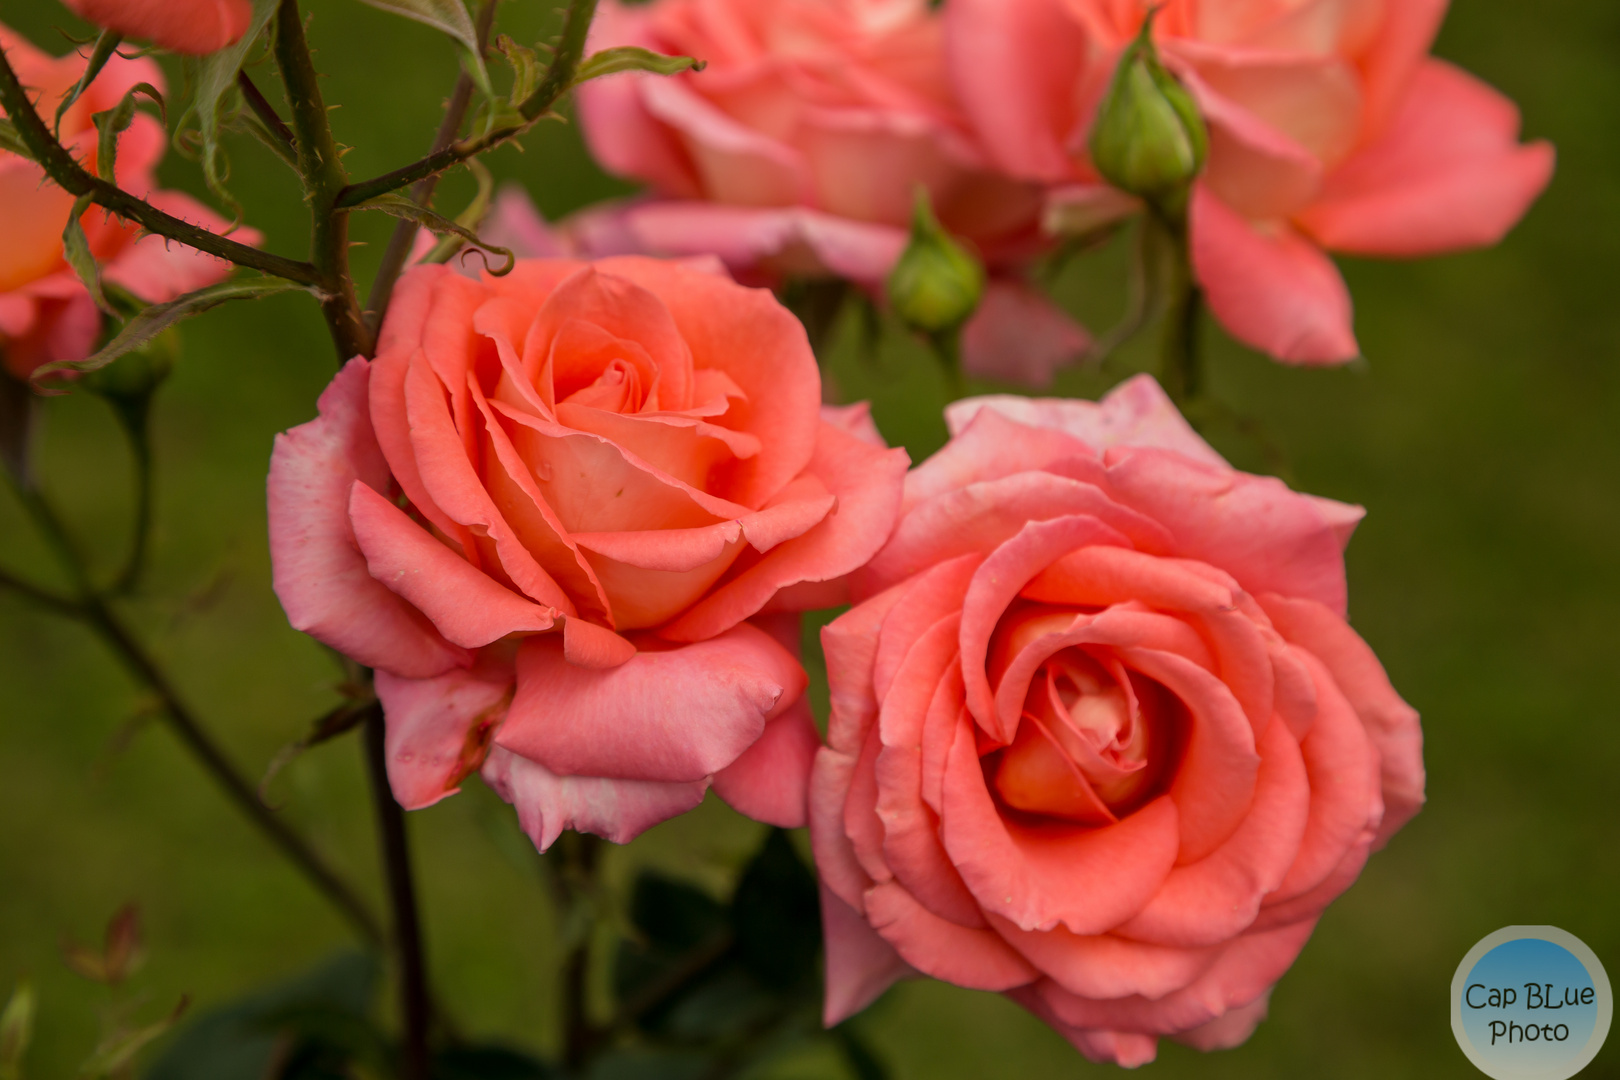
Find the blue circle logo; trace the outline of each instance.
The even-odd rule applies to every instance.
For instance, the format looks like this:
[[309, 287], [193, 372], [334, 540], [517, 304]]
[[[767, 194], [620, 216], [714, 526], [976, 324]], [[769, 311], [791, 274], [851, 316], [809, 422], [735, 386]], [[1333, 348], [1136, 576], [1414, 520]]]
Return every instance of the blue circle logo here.
[[1474, 1065], [1493, 1080], [1567, 1080], [1589, 1064], [1604, 1044], [1612, 1018], [1613, 998], [1606, 972], [1594, 953], [1576, 937], [1553, 926], [1513, 926], [1498, 931], [1481, 940], [1460, 963], [1452, 982], [1452, 1027], [1459, 1046]]

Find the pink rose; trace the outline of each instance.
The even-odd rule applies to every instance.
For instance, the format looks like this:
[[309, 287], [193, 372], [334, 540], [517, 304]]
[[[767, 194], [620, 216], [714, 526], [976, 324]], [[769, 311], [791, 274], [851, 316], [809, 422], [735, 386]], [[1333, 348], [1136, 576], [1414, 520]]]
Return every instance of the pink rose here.
[[[973, 243], [1000, 274], [991, 283], [999, 303], [987, 306], [986, 318], [1008, 317], [967, 344], [969, 368], [1016, 377], [1034, 365], [1040, 382], [1089, 343], [1077, 326], [1013, 272], [1044, 245], [1038, 233], [1039, 188], [989, 168], [952, 93], [945, 64], [942, 21], [925, 0], [662, 0], [636, 7], [605, 0], [593, 31], [592, 48], [633, 45], [707, 61], [706, 71], [673, 77], [623, 76], [591, 81], [580, 90], [580, 117], [591, 151], [608, 170], [647, 182], [656, 197], [583, 214], [572, 230], [588, 253], [714, 254], [745, 279], [774, 282], [784, 275], [833, 275], [878, 292], [904, 246], [917, 188], [926, 188], [945, 227]], [[1015, 336], [1010, 351], [985, 353]]]
[[1343, 550], [1361, 509], [1292, 492], [1277, 480], [1233, 471], [1186, 425], [1151, 378], [1139, 375], [1098, 403], [997, 397], [962, 400], [947, 411], [954, 439], [908, 476], [900, 524], [854, 586], [866, 600], [823, 630], [833, 700], [827, 747], [818, 752], [811, 787], [811, 833], [824, 890], [829, 1024], [857, 1010], [910, 969], [967, 987], [1005, 992], [1051, 1024], [1089, 1057], [1133, 1066], [1152, 1059], [1161, 1034], [1205, 1048], [1239, 1044], [1263, 1017], [1270, 989], [1299, 953], [1323, 908], [1356, 878], [1366, 858], [1421, 807], [1424, 783], [1418, 715], [1397, 696], [1369, 647], [1346, 625]]
[[[1154, 26], [1166, 62], [1192, 91], [1210, 128], [1210, 158], [1191, 205], [1191, 246], [1195, 272], [1215, 315], [1234, 337], [1287, 363], [1338, 363], [1358, 356], [1347, 289], [1326, 250], [1362, 255], [1413, 257], [1493, 244], [1520, 218], [1551, 177], [1554, 154], [1548, 143], [1518, 144], [1519, 116], [1512, 102], [1466, 73], [1427, 55], [1447, 0], [1169, 0]], [[1053, 210], [1089, 219], [1099, 208], [1098, 177], [1083, 158], [1090, 125], [1120, 51], [1139, 30], [1147, 5], [1136, 0], [951, 0], [946, 17], [955, 83], [990, 155], [1009, 174], [1054, 184]]]
[[876, 444], [848, 410], [822, 419], [818, 371], [801, 327], [770, 295], [695, 266], [625, 257], [592, 264], [561, 260], [522, 261], [508, 277], [471, 279], [442, 266], [415, 267], [400, 280], [374, 361], [352, 360], [320, 399], [320, 417], [278, 438], [268, 481], [274, 585], [293, 625], [376, 670], [376, 687], [387, 714], [389, 774], [398, 801], [413, 809], [444, 799], [474, 770], [517, 807], [524, 827], [543, 849], [567, 826], [622, 841], [697, 804], [711, 784], [732, 806], [772, 824], [802, 824], [808, 760], [819, 740], [803, 703], [795, 618], [774, 613], [839, 603], [839, 579], [867, 561], [891, 532], [907, 456]]
[[252, 6], [249, 0], [63, 0], [64, 4], [81, 18], [122, 35], [147, 40], [162, 48], [185, 54], [202, 55], [215, 52], [239, 41], [252, 22]]
[[[62, 235], [76, 198], [50, 182], [41, 168], [27, 159], [0, 149], [0, 289], [0, 349], [6, 370], [19, 379], [49, 361], [82, 359], [92, 352], [103, 323], [90, 294], [64, 258]], [[230, 264], [154, 235], [141, 236], [139, 228], [93, 206], [80, 217], [92, 252], [101, 264], [103, 278], [154, 304], [220, 280], [230, 272]], [[120, 186], [167, 212], [219, 233], [227, 230], [229, 223], [184, 193], [156, 190], [155, 169], [168, 143], [164, 128], [156, 118], [140, 111], [119, 141], [115, 173]], [[131, 87], [144, 81], [162, 90], [162, 71], [149, 59], [128, 60], [115, 55], [62, 120], [60, 138], [86, 168], [95, 169], [99, 136], [91, 115], [115, 107]], [[51, 58], [2, 25], [0, 43], [23, 83], [37, 92], [36, 105], [49, 120], [57, 102], [76, 85], [88, 62], [80, 54]], [[235, 239], [256, 244], [260, 236], [251, 229], [240, 229]]]

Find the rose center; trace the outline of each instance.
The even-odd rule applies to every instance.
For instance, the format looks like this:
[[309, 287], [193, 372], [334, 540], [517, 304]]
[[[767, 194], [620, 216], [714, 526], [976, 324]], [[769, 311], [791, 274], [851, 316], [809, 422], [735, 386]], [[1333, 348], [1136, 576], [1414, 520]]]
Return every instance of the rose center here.
[[1015, 741], [1001, 753], [994, 774], [994, 787], [1007, 804], [1016, 809], [1090, 825], [1109, 824], [1141, 805], [1162, 774], [1172, 751], [1171, 726], [1156, 689], [1130, 675], [1117, 661], [1097, 659], [1079, 648], [1067, 648], [1047, 660], [1032, 680]]

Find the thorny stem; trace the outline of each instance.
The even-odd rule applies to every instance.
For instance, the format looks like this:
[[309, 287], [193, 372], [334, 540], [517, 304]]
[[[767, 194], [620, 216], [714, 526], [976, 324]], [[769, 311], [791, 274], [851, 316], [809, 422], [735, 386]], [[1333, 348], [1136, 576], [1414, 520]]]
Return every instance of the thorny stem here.
[[17, 497], [72, 580], [75, 595], [71, 598], [58, 596], [2, 573], [0, 583], [87, 625], [100, 636], [134, 678], [149, 689], [163, 704], [163, 716], [182, 743], [222, 788], [226, 795], [346, 918], [369, 944], [382, 942], [381, 928], [365, 904], [304, 840], [260, 801], [254, 789], [210, 736], [164, 672], [124, 622], [92, 586], [85, 564], [59, 518], [37, 490], [6, 471]]
[[243, 95], [245, 101], [267, 130], [279, 140], [290, 154], [296, 155], [296, 139], [293, 132], [282, 119], [268, 100], [253, 81], [245, 69], [239, 69], [236, 78], [237, 84]]
[[348, 181], [333, 137], [305, 34], [298, 0], [279, 0], [274, 50], [292, 112], [291, 126], [296, 144], [298, 163], [312, 217], [312, 260], [317, 276], [315, 283], [322, 291], [321, 306], [342, 363], [356, 356], [370, 356], [375, 339], [361, 316], [349, 264], [348, 216], [337, 203]]
[[[377, 333], [388, 307], [394, 287], [403, 269], [422, 226], [418, 221], [402, 218], [396, 224], [368, 297], [366, 312], [368, 325], [373, 333]], [[454, 141], [468, 110], [474, 85], [472, 78], [464, 70], [458, 77], [431, 148], [432, 153], [440, 152]], [[486, 47], [494, 22], [497, 0], [485, 0], [476, 27], [481, 53]], [[424, 207], [430, 204], [440, 176], [436, 173], [417, 182], [410, 195], [412, 201]]]
[[387, 773], [386, 726], [380, 705], [372, 704], [365, 721], [365, 756], [377, 821], [392, 918], [392, 941], [400, 977], [400, 1001], [403, 1053], [402, 1080], [428, 1080], [430, 1065], [428, 1038], [431, 1014], [424, 952], [404, 812], [392, 793]]
[[7, 58], [0, 49], [0, 105], [32, 157], [58, 186], [76, 196], [90, 195], [94, 202], [152, 232], [225, 260], [305, 285], [321, 285], [321, 276], [314, 265], [263, 252], [167, 214], [147, 202], [95, 176], [85, 170], [50, 132]]
[[598, 0], [571, 0], [557, 51], [540, 86], [517, 107], [523, 122], [498, 128], [478, 136], [458, 140], [412, 164], [375, 178], [350, 185], [341, 192], [336, 205], [340, 208], [352, 208], [376, 197], [437, 175], [522, 133], [546, 114], [572, 84], [584, 49], [587, 34]]

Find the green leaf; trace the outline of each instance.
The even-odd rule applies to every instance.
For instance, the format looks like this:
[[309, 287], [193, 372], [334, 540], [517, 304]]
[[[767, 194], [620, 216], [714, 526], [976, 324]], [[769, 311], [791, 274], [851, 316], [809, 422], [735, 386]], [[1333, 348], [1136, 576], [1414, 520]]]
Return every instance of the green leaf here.
[[109, 314], [113, 313], [102, 286], [99, 266], [90, 246], [82, 225], [81, 218], [93, 203], [93, 195], [83, 195], [75, 201], [62, 235], [65, 258], [86, 288], [98, 309]]
[[253, 0], [253, 16], [248, 30], [236, 44], [192, 62], [192, 80], [195, 90], [191, 111], [196, 117], [201, 144], [201, 159], [205, 182], [211, 192], [232, 209], [233, 214], [240, 219], [241, 207], [224, 186], [229, 174], [229, 166], [220, 145], [221, 135], [228, 121], [239, 109], [236, 79], [244, 59], [277, 10], [279, 0]]
[[576, 85], [595, 78], [623, 72], [641, 72], [670, 76], [689, 70], [701, 72], [707, 63], [690, 57], [663, 55], [641, 47], [625, 46], [606, 49], [592, 54], [580, 63], [574, 81]]
[[97, 171], [100, 178], [106, 182], [116, 184], [116, 158], [118, 137], [129, 128], [135, 115], [136, 95], [143, 94], [155, 101], [166, 113], [166, 106], [161, 93], [149, 83], [141, 82], [130, 88], [115, 108], [93, 114], [93, 119], [98, 131]]
[[275, 278], [252, 278], [228, 281], [189, 293], [169, 302], [146, 307], [133, 316], [114, 337], [96, 353], [82, 361], [57, 361], [39, 367], [30, 377], [37, 387], [43, 379], [66, 372], [84, 373], [99, 370], [126, 354], [143, 347], [174, 325], [228, 301], [242, 299], [257, 299], [294, 290], [304, 290], [305, 286]]
[[477, 32], [463, 0], [361, 0], [370, 6], [421, 22], [445, 33], [462, 46], [462, 59], [473, 79], [487, 96], [493, 93], [482, 55]]
[[495, 276], [505, 276], [515, 265], [516, 258], [512, 250], [483, 242], [468, 228], [425, 207], [398, 193], [386, 193], [358, 205], [356, 210], [373, 209], [416, 222], [437, 234], [451, 234], [481, 250], [505, 256], [507, 262], [501, 268], [488, 271]]
[[758, 854], [745, 869], [731, 902], [730, 918], [742, 964], [769, 988], [784, 991], [800, 987], [816, 978], [816, 958], [822, 945], [818, 888], [814, 876], [799, 857], [785, 831], [773, 828]]
[[4, 1011], [0, 1013], [0, 1080], [22, 1080], [22, 1063], [32, 1037], [37, 1007], [36, 997], [30, 983], [22, 982], [15, 989]]
[[115, 52], [122, 39], [122, 35], [110, 30], [104, 30], [97, 39], [88, 62], [77, 84], [61, 99], [54, 118], [54, 131], [59, 134], [62, 121], [67, 112], [89, 87]]
[[145, 1080], [263, 1080], [277, 1056], [281, 1035], [269, 1021], [294, 1009], [327, 1009], [351, 1016], [364, 1015], [372, 1003], [380, 977], [379, 961], [365, 953], [344, 953], [301, 976], [208, 1011], [186, 1026], [145, 1074]]

